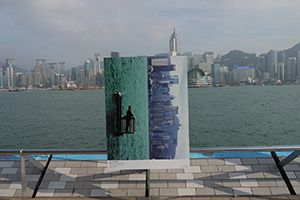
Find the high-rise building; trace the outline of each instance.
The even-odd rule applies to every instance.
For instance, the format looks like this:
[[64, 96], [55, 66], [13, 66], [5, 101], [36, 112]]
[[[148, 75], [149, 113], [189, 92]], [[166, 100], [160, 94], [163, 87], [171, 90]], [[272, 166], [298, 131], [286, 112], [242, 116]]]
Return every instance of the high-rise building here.
[[233, 67], [233, 82], [246, 82], [250, 79], [248, 78], [253, 79], [254, 77], [254, 67], [250, 66], [245, 66], [241, 67]]
[[88, 76], [89, 71], [90, 67], [90, 61], [88, 60], [86, 60], [84, 64], [84, 75]]
[[94, 75], [97, 75], [98, 72], [100, 72], [100, 54], [94, 54]]
[[60, 73], [61, 75], [65, 75], [65, 61], [60, 61], [59, 63]]
[[79, 83], [82, 83], [83, 85], [84, 81], [84, 76], [85, 70], [84, 69], [80, 69], [79, 72]]
[[277, 79], [278, 77], [278, 80], [284, 81], [285, 80], [284, 76], [285, 78], [285, 73], [284, 66], [285, 68], [284, 62], [279, 62], [278, 65], [278, 70], [276, 71], [278, 71], [277, 75], [278, 73]]
[[7, 86], [9, 87], [13, 87], [15, 86], [14, 81], [14, 71], [11, 63], [10, 63], [6, 70], [7, 80]]
[[120, 57], [120, 53], [118, 52], [113, 52], [115, 51], [111, 52], [111, 57]]
[[268, 72], [270, 73], [270, 77], [271, 79], [273, 78], [277, 78], [277, 61], [278, 63], [277, 58], [277, 51], [271, 50], [268, 53], [268, 60], [267, 64], [268, 68]]
[[220, 68], [220, 63], [219, 62], [215, 62], [214, 65], [214, 71], [213, 82], [216, 83], [221, 83], [221, 79]]
[[55, 86], [55, 72], [56, 70], [54, 66], [51, 66], [51, 72], [50, 79], [50, 83], [51, 87]]
[[4, 87], [4, 73], [3, 68], [0, 68], [0, 88], [3, 87]]
[[47, 73], [46, 70], [46, 59], [36, 59], [36, 66], [40, 68], [39, 72], [40, 78], [40, 84], [45, 84], [46, 82], [46, 78], [45, 74]]
[[180, 43], [178, 34], [176, 34], [175, 29], [174, 27], [174, 30], [171, 36], [170, 35], [169, 46], [169, 51], [171, 55], [180, 55]]
[[291, 57], [287, 59], [287, 80], [295, 80], [296, 78], [296, 74], [295, 76], [296, 70], [296, 57]]
[[296, 71], [298, 77], [300, 77], [300, 51], [298, 51], [297, 54], [297, 71], [296, 69], [297, 73]]
[[74, 67], [72, 67], [72, 70], [71, 81], [76, 81], [77, 77], [77, 75], [76, 68]]

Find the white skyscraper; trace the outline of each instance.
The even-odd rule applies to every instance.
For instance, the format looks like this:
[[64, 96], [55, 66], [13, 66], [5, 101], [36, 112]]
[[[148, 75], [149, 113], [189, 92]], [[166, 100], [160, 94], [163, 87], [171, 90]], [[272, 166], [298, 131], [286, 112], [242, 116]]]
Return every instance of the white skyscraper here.
[[170, 37], [169, 44], [169, 51], [171, 55], [180, 55], [180, 45], [179, 36], [176, 34], [175, 29], [174, 27], [174, 31]]
[[100, 54], [94, 54], [94, 75], [97, 75], [98, 72], [100, 72]]

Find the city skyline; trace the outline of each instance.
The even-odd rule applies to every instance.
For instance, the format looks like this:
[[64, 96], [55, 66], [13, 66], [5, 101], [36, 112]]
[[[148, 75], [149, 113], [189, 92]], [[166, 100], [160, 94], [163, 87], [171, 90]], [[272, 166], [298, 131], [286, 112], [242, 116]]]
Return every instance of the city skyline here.
[[190, 52], [197, 54], [207, 51], [213, 51], [215, 55], [228, 53], [231, 49], [238, 49], [245, 52], [266, 53], [271, 49], [278, 50], [284, 50], [299, 42], [297, 22], [300, 14], [297, 9], [300, 4], [298, 1], [251, 1], [247, 2], [233, 1], [175, 1], [154, 1], [149, 2], [127, 1], [62, 1], [9, 1], [3, 0], [0, 6], [0, 31], [1, 35], [0, 42], [0, 49], [1, 63], [6, 58], [13, 58], [17, 61], [16, 66], [24, 68], [34, 68], [35, 60], [44, 58], [51, 62], [57, 62], [62, 60], [66, 62], [66, 69], [76, 66], [82, 65], [82, 60], [93, 58], [94, 53], [100, 53], [101, 60], [105, 57], [110, 57], [110, 52], [117, 51], [123, 56], [146, 55], [151, 55], [168, 52], [168, 40], [173, 29], [180, 35], [181, 47], [181, 52]]

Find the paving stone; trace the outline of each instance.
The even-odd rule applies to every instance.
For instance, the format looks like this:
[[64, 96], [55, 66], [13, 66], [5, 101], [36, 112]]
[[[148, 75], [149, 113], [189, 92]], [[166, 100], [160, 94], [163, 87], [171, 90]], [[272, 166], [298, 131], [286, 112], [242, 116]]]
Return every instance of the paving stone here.
[[243, 164], [251, 164], [251, 165], [255, 164], [259, 164], [257, 159], [255, 158], [241, 158], [242, 165]]
[[115, 174], [117, 175], [112, 175], [111, 178], [111, 180], [118, 181], [123, 181], [127, 180], [128, 182], [129, 178], [129, 174]]
[[234, 172], [230, 173], [227, 174], [229, 174], [229, 178], [232, 179], [247, 179], [246, 174], [243, 172]]
[[260, 187], [269, 187], [273, 186], [273, 187], [277, 186], [277, 184], [275, 180], [276, 179], [259, 179], [257, 180]]
[[[0, 189], [8, 189], [10, 185], [12, 182], [10, 181], [1, 181], [0, 184]], [[0, 194], [1, 194], [1, 193], [0, 192]]]
[[87, 182], [83, 182], [83, 187], [81, 188], [87, 188], [91, 189], [100, 188], [101, 185], [99, 181], [85, 181]]
[[292, 179], [297, 178], [294, 172], [286, 172], [287, 175], [289, 179]]
[[0, 163], [0, 167], [4, 167], [2, 168], [8, 167], [12, 167], [14, 164], [14, 162], [8, 161], [1, 161]]
[[53, 197], [55, 190], [56, 189], [39, 189], [37, 193], [36, 197]]
[[223, 183], [219, 180], [204, 180], [203, 182], [205, 187], [214, 188], [218, 188], [223, 187], [222, 184]]
[[[146, 184], [145, 181], [136, 181], [136, 188], [146, 188]], [[151, 183], [150, 184], [151, 186]]]
[[112, 175], [110, 174], [97, 174], [93, 176], [94, 178], [94, 180], [107, 181], [111, 180]]
[[[22, 197], [22, 189], [16, 189], [16, 190], [13, 196], [13, 197], [15, 198], [10, 198], [11, 200], [15, 200], [13, 199], [18, 197]], [[26, 188], [26, 197], [29, 198], [32, 196], [33, 191], [34, 190], [30, 188]], [[18, 200], [20, 200], [23, 198], [19, 199], [15, 199]]]
[[6, 174], [0, 174], [0, 181], [5, 181], [7, 176]]
[[158, 179], [161, 180], [176, 180], [176, 174], [174, 173], [159, 173], [158, 175]]
[[82, 161], [81, 163], [81, 167], [97, 167], [98, 161]]
[[281, 176], [279, 172], [263, 172], [265, 178], [281, 178]]
[[[297, 178], [300, 178], [300, 172], [294, 172]], [[1, 175], [0, 174], [0, 176], [1, 176]], [[1, 180], [1, 179], [0, 178], [0, 180]]]
[[19, 168], [6, 168], [6, 167], [2, 169], [1, 174], [16, 174]]
[[132, 196], [137, 197], [145, 197], [145, 189], [128, 189], [127, 192], [127, 196], [132, 197]]
[[104, 168], [100, 168], [94, 167], [92, 169], [90, 166], [87, 170], [87, 174], [102, 174], [104, 172]]
[[64, 167], [72, 167], [70, 168], [80, 167], [81, 166], [81, 162], [83, 161], [66, 161]]
[[50, 182], [48, 186], [48, 189], [61, 189], [65, 188], [66, 182], [60, 181], [61, 182], [52, 181], [54, 182]]
[[158, 196], [159, 194], [159, 189], [158, 188], [154, 188], [150, 190], [150, 193], [151, 199], [154, 199], [153, 196]]
[[204, 184], [202, 180], [186, 180], [186, 187], [189, 188], [195, 188], [204, 187]]
[[81, 168], [68, 168], [70, 169], [69, 174], [78, 174], [82, 175], [83, 174], [87, 174], [87, 168], [83, 167], [79, 167]]
[[226, 162], [222, 159], [208, 159], [208, 164], [211, 165], [224, 165], [225, 163]]
[[225, 165], [241, 165], [242, 164], [241, 159], [237, 158], [232, 158], [230, 159], [225, 159]]
[[264, 179], [265, 178], [263, 173], [261, 172], [246, 172], [246, 174], [247, 178], [252, 179]]
[[240, 166], [235, 166], [235, 170], [238, 171], [242, 171], [249, 172], [253, 171], [251, 165], [244, 165]]
[[233, 190], [230, 188], [215, 188], [215, 193], [216, 195], [220, 195], [220, 196], [222, 195], [229, 196], [227, 195], [232, 196], [233, 194]]
[[270, 170], [269, 166], [267, 165], [252, 165], [252, 167], [253, 171], [258, 172], [269, 172]]
[[41, 175], [25, 175], [26, 182], [27, 181], [38, 181], [38, 180], [40, 176]]
[[192, 173], [178, 173], [176, 174], [177, 178], [176, 176], [177, 180], [189, 180], [194, 179], [194, 177]]
[[252, 180], [246, 179], [244, 180], [240, 180], [240, 183], [242, 187], [258, 187], [259, 186], [257, 181], [256, 180]]
[[158, 180], [159, 178], [158, 177], [158, 173], [151, 173], [150, 176], [150, 180]]
[[136, 188], [137, 186], [137, 182], [135, 181], [119, 181], [119, 183], [118, 187], [121, 189], [132, 188]]
[[61, 168], [65, 166], [66, 161], [51, 161], [49, 165], [49, 168]]
[[185, 188], [186, 186], [186, 181], [184, 180], [171, 180], [166, 182], [168, 182], [168, 187], [171, 188]]
[[70, 188], [74, 189], [77, 188], [75, 189], [82, 188], [83, 188], [83, 182], [82, 181], [78, 181], [74, 182], [73, 181], [69, 182], [66, 182], [65, 188], [69, 189]]
[[300, 181], [298, 180], [297, 180], [293, 179], [295, 180], [290, 180], [291, 183], [293, 187], [297, 187], [296, 186], [300, 187]]
[[120, 170], [113, 170], [106, 168], [104, 168], [104, 172], [102, 173], [107, 174], [120, 174]]
[[217, 166], [201, 166], [201, 171], [204, 172], [218, 172], [218, 170]]
[[197, 166], [195, 165], [200, 166], [208, 165], [208, 160], [206, 159], [191, 159], [191, 165], [193, 166]]
[[167, 169], [167, 173], [183, 173], [184, 171], [184, 169], [180, 168], [182, 169]]
[[104, 189], [92, 189], [90, 195], [92, 197], [103, 197], [108, 196], [108, 192], [109, 194], [108, 190]]
[[253, 195], [253, 194], [250, 188], [233, 188], [234, 195], [241, 196]]
[[203, 172], [201, 173], [194, 173], [194, 179], [198, 179], [202, 180], [206, 179], [205, 180], [209, 179], [207, 180], [212, 179], [211, 177], [211, 173], [207, 173]]
[[[6, 176], [5, 180], [10, 181], [21, 181], [21, 176], [19, 175], [14, 174], [10, 174], [8, 175], [4, 175]], [[27, 178], [26, 181], [28, 181]]]
[[199, 196], [206, 196], [210, 195], [208, 196], [212, 195], [215, 195], [215, 190], [212, 188], [196, 188], [196, 195]]
[[277, 186], [287, 187], [286, 186], [286, 185], [283, 179], [275, 179]]
[[77, 177], [76, 181], [89, 181], [96, 180], [94, 181], [98, 180], [96, 181], [100, 180], [98, 179], [93, 178], [96, 176], [92, 175], [88, 174], [90, 175], [84, 174], [80, 175], [77, 175]]
[[212, 180], [213, 178], [214, 180], [217, 179], [229, 179], [229, 177], [227, 173], [211, 173]]
[[175, 188], [159, 188], [159, 196], [178, 196], [177, 189]]
[[108, 196], [117, 197], [122, 197], [126, 196], [127, 190], [128, 189], [110, 189], [108, 192]]
[[[20, 161], [14, 161], [12, 166], [6, 166], [9, 167], [13, 167], [20, 168], [21, 164], [20, 166]], [[29, 162], [27, 161], [25, 161], [25, 167], [27, 168], [29, 166]], [[0, 167], [3, 167], [1, 165], [2, 161], [0, 163]]]
[[118, 188], [118, 181], [105, 181], [101, 182], [101, 188], [110, 188], [108, 189], [113, 188]]
[[166, 169], [150, 169], [150, 172], [153, 173], [166, 173], [167, 172]]
[[257, 158], [260, 165], [261, 164], [275, 164], [274, 160], [272, 159], [274, 158]]
[[290, 193], [288, 189], [286, 188], [288, 187], [270, 187], [270, 188], [272, 195], [289, 195]]
[[73, 192], [73, 190], [71, 189], [56, 189], [53, 196], [56, 197], [71, 197]]
[[[10, 186], [9, 184], [9, 189], [21, 189], [22, 187], [21, 182], [11, 182]], [[0, 184], [1, 186], [1, 181]]]
[[[42, 172], [37, 168], [27, 168], [29, 167], [25, 168], [25, 174], [33, 174], [35, 171], [35, 174], [39, 174]], [[17, 168], [17, 172], [14, 174], [19, 174], [20, 176], [21, 172], [21, 169], [19, 168]], [[36, 173], [35, 170], [38, 170]]]
[[[54, 174], [64, 174], [66, 175], [70, 174], [71, 169], [75, 169], [74, 168], [59, 168], [55, 168]], [[76, 169], [77, 169], [76, 167], [75, 170]]]
[[103, 167], [107, 168], [107, 161], [104, 161], [100, 160], [99, 162], [98, 160], [97, 167]]
[[196, 189], [194, 188], [179, 188], [177, 189], [178, 191], [178, 196], [195, 196], [196, 194]]
[[223, 187], [231, 187], [229, 188], [236, 187], [240, 187], [241, 186], [239, 180], [222, 180], [222, 183]]
[[276, 171], [274, 172], [279, 171], [277, 166], [274, 164], [270, 164], [268, 165], [271, 172], [272, 171]]
[[61, 175], [61, 176], [59, 180], [60, 181], [76, 181], [77, 177], [77, 174], [70, 174], [66, 175], [65, 174]]
[[234, 172], [235, 170], [235, 166], [231, 165], [226, 165], [228, 166], [224, 165], [219, 165], [221, 166], [217, 166], [218, 172]]
[[195, 173], [202, 172], [200, 170], [200, 166], [191, 166], [188, 168], [184, 168], [184, 172], [187, 173]]
[[72, 195], [72, 197], [86, 197], [90, 196], [91, 192], [91, 189], [75, 189]]
[[144, 174], [129, 174], [129, 180], [146, 180], [146, 175]]
[[153, 180], [155, 181], [151, 181], [150, 186], [150, 188], [167, 188], [168, 186], [168, 184], [166, 180], [161, 181], [163, 180]]
[[269, 188], [267, 187], [261, 187], [257, 188], [251, 188], [253, 193], [253, 195], [257, 195], [262, 196], [271, 195], [271, 192]]

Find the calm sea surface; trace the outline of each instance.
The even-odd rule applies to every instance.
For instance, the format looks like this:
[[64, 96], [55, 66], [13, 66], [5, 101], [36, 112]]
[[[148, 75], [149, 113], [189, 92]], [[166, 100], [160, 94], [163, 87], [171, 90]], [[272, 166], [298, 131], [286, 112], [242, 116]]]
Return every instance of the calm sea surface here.
[[[190, 140], [190, 147], [240, 146], [290, 145], [300, 144], [300, 124], [299, 120], [300, 110], [300, 85], [286, 85], [282, 86], [248, 86], [219, 88], [189, 88]], [[105, 101], [104, 90], [82, 90], [80, 91], [42, 91], [20, 92], [0, 92], [0, 149], [106, 149], [105, 122]]]

